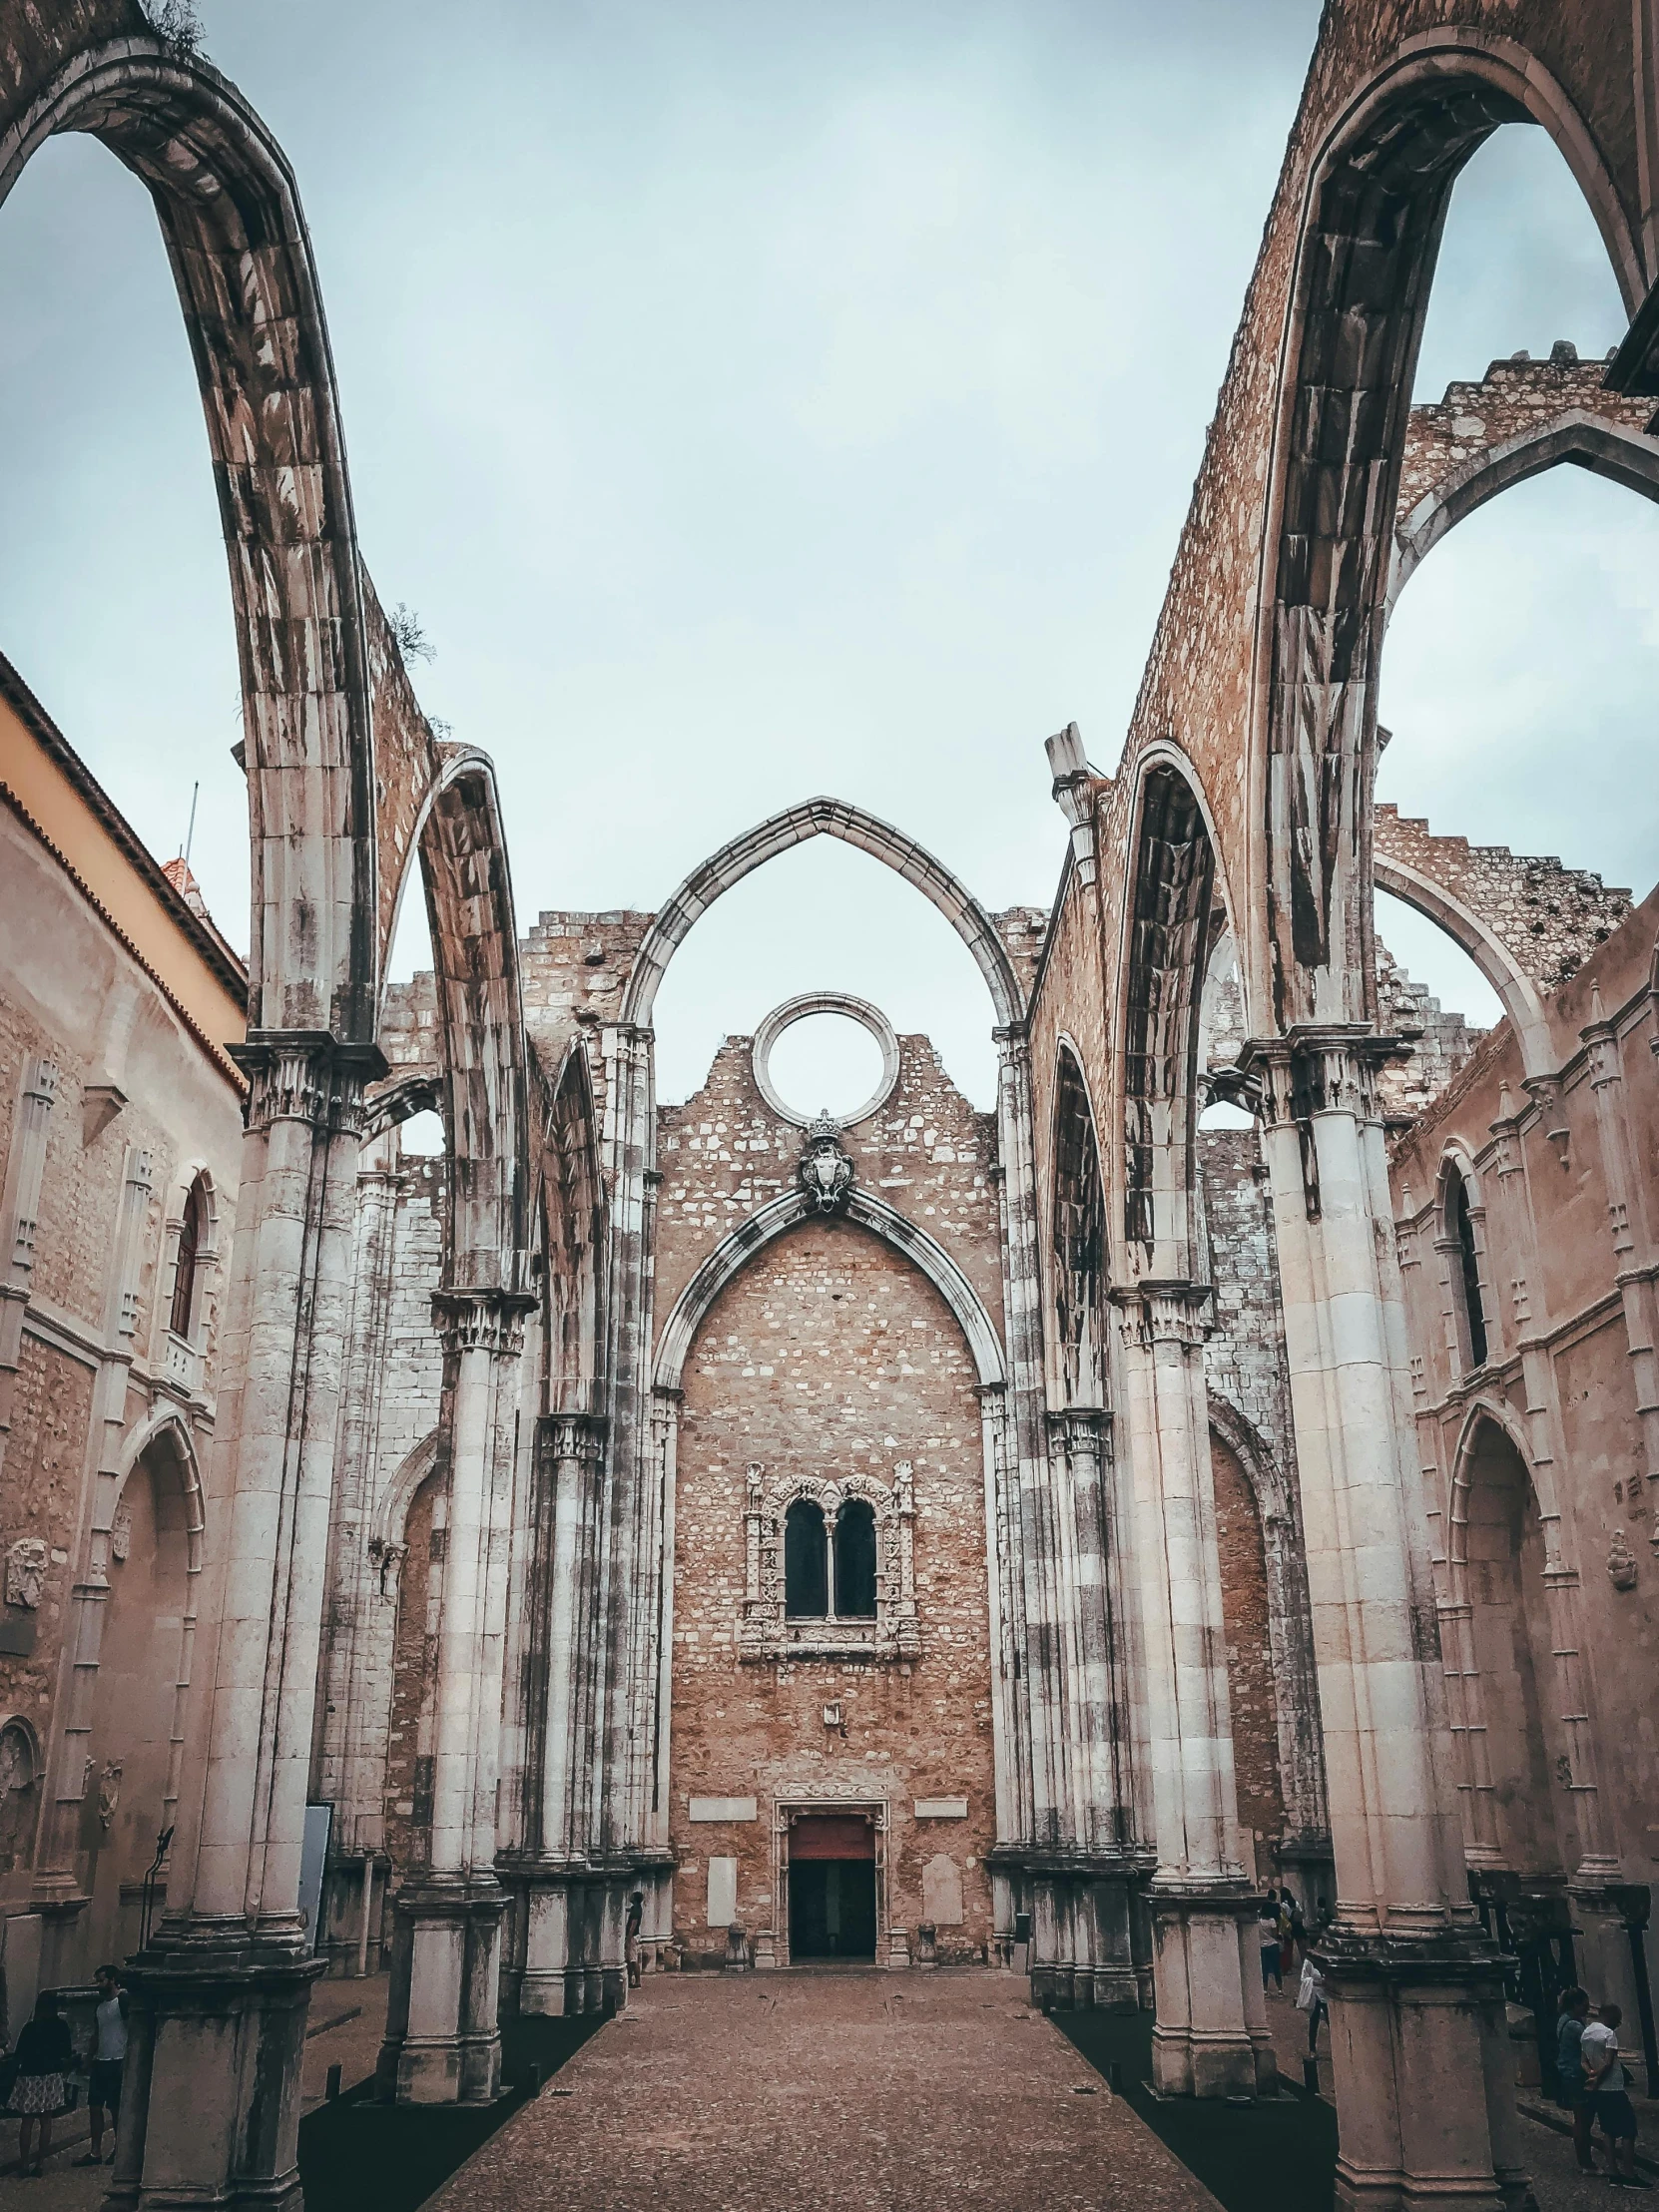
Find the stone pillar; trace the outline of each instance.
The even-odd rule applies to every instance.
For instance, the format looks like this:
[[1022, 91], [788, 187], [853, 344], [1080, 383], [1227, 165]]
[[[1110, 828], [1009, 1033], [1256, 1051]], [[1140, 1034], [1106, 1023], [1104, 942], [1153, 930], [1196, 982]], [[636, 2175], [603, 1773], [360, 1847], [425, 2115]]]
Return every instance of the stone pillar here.
[[[1616, 1022], [1605, 1019], [1598, 986], [1592, 989], [1592, 1020], [1580, 1033], [1586, 1048], [1599, 1138], [1615, 1281], [1622, 1303], [1635, 1407], [1640, 1426], [1647, 1482], [1659, 1484], [1659, 1264], [1655, 1257], [1655, 1224], [1649, 1217], [1648, 1183], [1637, 1162], [1638, 1139], [1625, 1096], [1622, 1046]], [[1659, 1552], [1658, 1528], [1651, 1536]]]
[[556, 1413], [543, 1417], [539, 1442], [540, 1479], [551, 1496], [545, 1572], [531, 1583], [547, 1632], [534, 1662], [543, 1675], [546, 1696], [533, 1760], [535, 1820], [525, 1849], [505, 1856], [502, 1868], [522, 1898], [517, 2005], [522, 2012], [558, 2016], [586, 2009], [585, 1963], [570, 1950], [573, 1926], [571, 1883], [586, 1876], [579, 1786], [585, 1765], [586, 1733], [595, 1709], [592, 1693], [594, 1568], [605, 1430], [603, 1417], [582, 1413]]
[[363, 1083], [385, 1072], [378, 1049], [315, 1032], [253, 1032], [235, 1054], [251, 1078], [223, 1348], [210, 1506], [217, 1535], [202, 1608], [200, 1673], [164, 1917], [148, 1947], [130, 1963], [130, 2049], [109, 2204], [121, 2207], [260, 2207], [260, 2212], [295, 2212], [300, 2202], [296, 2152], [301, 2054], [310, 1982], [323, 1967], [297, 1910], [341, 1362], [349, 1297], [354, 1183]]
[[1210, 1326], [1211, 1291], [1205, 1286], [1169, 1282], [1123, 1291], [1127, 1393], [1158, 1864], [1147, 1894], [1156, 1933], [1154, 2082], [1160, 2093], [1248, 2097], [1272, 2086], [1276, 2073], [1253, 1950], [1257, 1898], [1241, 1862], [1203, 1350]]
[[433, 1317], [444, 1339], [448, 1461], [433, 1741], [432, 1813], [428, 1862], [398, 1893], [386, 2034], [376, 2073], [381, 2098], [413, 2103], [488, 2103], [500, 2092], [499, 1982], [504, 1896], [496, 1876], [496, 1799], [500, 1760], [506, 1615], [523, 1321], [535, 1301], [521, 1294], [487, 1288], [434, 1293]]
[[1412, 1440], [1403, 1304], [1392, 1237], [1376, 1066], [1386, 1046], [1362, 1025], [1295, 1028], [1288, 1037], [1249, 1045], [1243, 1059], [1256, 1077], [1273, 1192], [1338, 1885], [1337, 1923], [1320, 1949], [1326, 1963], [1340, 2128], [1338, 2203], [1391, 2208], [1455, 2200], [1484, 2207], [1525, 2201], [1498, 1961], [1476, 1921], [1463, 1868], [1424, 1511]]

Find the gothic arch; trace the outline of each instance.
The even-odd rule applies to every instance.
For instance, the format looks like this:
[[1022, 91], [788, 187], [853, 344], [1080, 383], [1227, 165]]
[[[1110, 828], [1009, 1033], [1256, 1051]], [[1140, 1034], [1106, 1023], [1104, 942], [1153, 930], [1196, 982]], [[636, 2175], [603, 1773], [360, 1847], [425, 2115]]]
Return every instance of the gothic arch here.
[[[679, 1391], [685, 1360], [702, 1322], [722, 1292], [758, 1254], [779, 1237], [816, 1215], [805, 1193], [798, 1189], [778, 1197], [743, 1223], [710, 1252], [680, 1294], [663, 1327], [655, 1362], [654, 1386], [659, 1391]], [[980, 1387], [1000, 1387], [1007, 1382], [1003, 1348], [992, 1319], [967, 1278], [938, 1244], [877, 1196], [854, 1186], [848, 1197], [844, 1218], [876, 1235], [917, 1266], [943, 1298], [966, 1338]]]
[[402, 1545], [406, 1520], [413, 1497], [436, 1465], [439, 1436], [434, 1428], [410, 1449], [392, 1473], [375, 1508], [371, 1553], [377, 1543], [382, 1558], [387, 1550]]
[[444, 746], [416, 837], [430, 927], [442, 1062], [440, 1084], [451, 1185], [444, 1265], [444, 1289], [521, 1291], [529, 1231], [530, 1189], [528, 1069], [511, 879], [494, 769], [487, 756], [471, 748]]
[[1374, 886], [1398, 898], [1441, 928], [1470, 958], [1497, 995], [1516, 1033], [1527, 1075], [1553, 1073], [1557, 1058], [1541, 993], [1485, 922], [1446, 888], [1411, 865], [1374, 850]]
[[1142, 756], [1135, 799], [1119, 967], [1117, 1064], [1126, 1277], [1158, 1281], [1191, 1280], [1197, 1273], [1197, 1218], [1194, 1196], [1199, 1034], [1203, 982], [1213, 944], [1218, 875], [1211, 826], [1190, 764], [1172, 748], [1158, 746]]
[[1376, 759], [1376, 679], [1385, 613], [1395, 505], [1414, 363], [1447, 200], [1462, 165], [1501, 123], [1533, 121], [1548, 129], [1591, 207], [1629, 311], [1645, 292], [1640, 254], [1606, 163], [1582, 117], [1543, 63], [1509, 40], [1483, 30], [1444, 29], [1412, 38], [1355, 96], [1310, 168], [1284, 336], [1267, 528], [1251, 747], [1251, 791], [1264, 843], [1252, 990], [1281, 1031], [1298, 1022], [1346, 1022], [1374, 1017], [1371, 799]]
[[253, 874], [249, 1030], [330, 1030], [342, 1040], [369, 1041], [374, 1031], [377, 971], [377, 822], [372, 700], [364, 602], [334, 371], [311, 251], [292, 173], [278, 145], [234, 87], [207, 64], [160, 38], [128, 35], [76, 50], [88, 10], [67, 11], [67, 33], [23, 32], [21, 83], [0, 109], [0, 202], [45, 139], [67, 130], [93, 134], [152, 191], [173, 266], [202, 393], [230, 564], [243, 682]]
[[620, 1018], [624, 1024], [648, 1026], [659, 985], [673, 955], [702, 914], [749, 873], [794, 846], [822, 834], [832, 835], [878, 859], [916, 887], [943, 914], [967, 946], [987, 983], [999, 1027], [1015, 1024], [1024, 1016], [1024, 997], [1006, 951], [986, 911], [958, 879], [916, 841], [856, 806], [821, 796], [764, 821], [724, 846], [690, 874], [655, 917], [642, 942], [624, 997]]
[[121, 1457], [111, 1507], [112, 1517], [134, 1468], [158, 1445], [166, 1447], [162, 1455], [171, 1466], [184, 1509], [189, 1573], [194, 1577], [201, 1570], [206, 1513], [205, 1495], [194, 1441], [186, 1417], [174, 1406], [166, 1405], [142, 1424], [128, 1440]]
[[550, 1411], [586, 1411], [598, 1388], [602, 1330], [601, 1303], [606, 1220], [599, 1154], [599, 1127], [588, 1055], [580, 1038], [569, 1049], [557, 1078], [547, 1091], [542, 1135], [540, 1224], [544, 1243], [545, 1403]]
[[1576, 406], [1501, 443], [1480, 451], [1425, 495], [1397, 525], [1385, 605], [1389, 614], [1421, 561], [1453, 527], [1503, 491], [1559, 465], [1572, 463], [1646, 498], [1659, 502], [1659, 442], [1624, 425]]

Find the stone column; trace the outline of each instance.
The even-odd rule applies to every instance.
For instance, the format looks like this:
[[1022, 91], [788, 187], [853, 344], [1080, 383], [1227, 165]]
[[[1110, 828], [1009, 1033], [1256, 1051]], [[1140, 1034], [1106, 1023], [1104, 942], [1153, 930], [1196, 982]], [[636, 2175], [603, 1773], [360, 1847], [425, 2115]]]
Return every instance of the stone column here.
[[130, 1964], [130, 2045], [110, 2205], [260, 2207], [260, 2212], [296, 2212], [300, 2060], [310, 1982], [323, 1967], [297, 1910], [341, 1362], [349, 1298], [354, 1183], [363, 1083], [385, 1072], [379, 1050], [316, 1032], [253, 1032], [235, 1054], [250, 1076], [209, 1501], [214, 1540], [199, 1632], [201, 1659], [164, 1917], [147, 1949]]
[[1249, 1045], [1243, 1058], [1256, 1077], [1273, 1193], [1338, 1885], [1337, 1924], [1324, 1943], [1340, 2125], [1339, 2204], [1400, 2207], [1451, 2198], [1485, 2207], [1524, 2201], [1500, 1971], [1468, 1899], [1457, 1816], [1424, 1509], [1413, 1448], [1403, 1304], [1392, 1241], [1382, 1128], [1373, 1077], [1385, 1045], [1362, 1025], [1295, 1028], [1288, 1037]]
[[1276, 2078], [1253, 1939], [1257, 1898], [1241, 1862], [1203, 1350], [1211, 1326], [1209, 1287], [1167, 1282], [1123, 1291], [1125, 1365], [1158, 1865], [1147, 1894], [1156, 1932], [1154, 2081], [1161, 2093], [1251, 2097]]
[[503, 1668], [523, 1322], [535, 1301], [521, 1294], [486, 1288], [434, 1293], [433, 1313], [444, 1342], [448, 1472], [434, 1715], [432, 1809], [428, 1865], [406, 1881], [397, 1898], [386, 2036], [376, 2069], [380, 2096], [410, 2103], [488, 2103], [500, 2093], [499, 1990], [503, 1894], [496, 1875], [496, 1805], [502, 1722]]
[[518, 1979], [518, 2006], [523, 2013], [561, 2015], [586, 2009], [585, 1969], [571, 1957], [571, 1883], [585, 1874], [585, 1829], [577, 1796], [594, 1701], [584, 1682], [595, 1656], [591, 1634], [595, 1576], [592, 1568], [606, 1424], [600, 1415], [556, 1412], [543, 1418], [539, 1443], [541, 1478], [552, 1495], [546, 1571], [532, 1583], [547, 1632], [534, 1662], [544, 1672], [545, 1698], [534, 1770], [535, 1827], [525, 1850], [511, 1855], [510, 1878], [523, 1895], [523, 1952]]

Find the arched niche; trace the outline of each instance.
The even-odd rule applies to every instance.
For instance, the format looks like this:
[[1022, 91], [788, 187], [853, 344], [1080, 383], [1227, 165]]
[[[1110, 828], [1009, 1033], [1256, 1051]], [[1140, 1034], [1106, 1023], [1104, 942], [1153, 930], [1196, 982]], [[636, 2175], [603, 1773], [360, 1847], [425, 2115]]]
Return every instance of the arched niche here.
[[1604, 157], [1566, 93], [1539, 58], [1498, 34], [1447, 28], [1414, 38], [1353, 98], [1310, 167], [1287, 320], [1272, 474], [1258, 686], [1253, 710], [1251, 777], [1265, 852], [1262, 998], [1277, 1028], [1374, 1017], [1371, 807], [1376, 760], [1376, 691], [1412, 373], [1448, 197], [1462, 165], [1501, 124], [1532, 121], [1550, 131], [1592, 209], [1630, 310], [1645, 291], [1641, 257]]
[[1160, 749], [1143, 758], [1135, 804], [1120, 965], [1117, 1064], [1121, 1138], [1122, 1236], [1127, 1280], [1192, 1281], [1198, 1272], [1195, 1136], [1199, 1103], [1198, 1058], [1204, 978], [1217, 936], [1217, 870], [1209, 822], [1189, 768], [1174, 754]]
[[1052, 1191], [1049, 1256], [1061, 1402], [1067, 1406], [1096, 1407], [1107, 1403], [1106, 1290], [1108, 1261], [1105, 1186], [1094, 1115], [1080, 1061], [1069, 1041], [1061, 1040], [1056, 1056], [1051, 1165]]

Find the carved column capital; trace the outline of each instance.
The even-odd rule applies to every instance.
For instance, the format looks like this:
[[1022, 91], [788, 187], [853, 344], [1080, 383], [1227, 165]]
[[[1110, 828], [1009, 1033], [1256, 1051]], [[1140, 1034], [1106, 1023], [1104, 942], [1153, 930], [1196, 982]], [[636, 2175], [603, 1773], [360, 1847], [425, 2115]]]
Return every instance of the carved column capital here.
[[517, 1358], [523, 1350], [525, 1318], [536, 1309], [537, 1301], [532, 1296], [495, 1289], [443, 1290], [432, 1294], [432, 1316], [446, 1354], [481, 1351], [500, 1357]]
[[1247, 1040], [1237, 1062], [1267, 1127], [1307, 1123], [1314, 1115], [1324, 1112], [1347, 1112], [1364, 1121], [1380, 1118], [1376, 1079], [1381, 1068], [1409, 1049], [1399, 1037], [1378, 1034], [1369, 1023], [1295, 1024], [1281, 1036]]
[[608, 1420], [603, 1414], [564, 1411], [542, 1415], [539, 1439], [543, 1456], [554, 1463], [580, 1461], [596, 1466], [602, 1460], [608, 1431]]
[[245, 1041], [226, 1048], [249, 1079], [249, 1095], [245, 1105], [245, 1125], [251, 1130], [267, 1129], [279, 1120], [297, 1120], [328, 1134], [360, 1133], [364, 1119], [365, 1085], [383, 1078], [389, 1069], [376, 1043], [342, 1041], [327, 1031], [250, 1031]]
[[1052, 1448], [1069, 1458], [1102, 1456], [1107, 1446], [1113, 1417], [1110, 1409], [1099, 1406], [1073, 1406], [1049, 1411], [1046, 1418]]
[[1214, 1286], [1182, 1280], [1160, 1280], [1115, 1289], [1110, 1293], [1111, 1301], [1120, 1308], [1125, 1341], [1146, 1348], [1173, 1343], [1188, 1349], [1202, 1348], [1214, 1329]]

